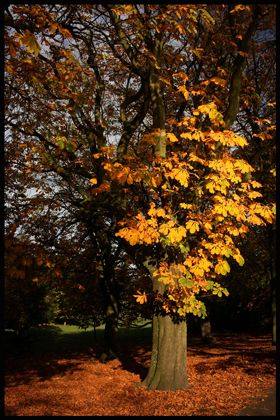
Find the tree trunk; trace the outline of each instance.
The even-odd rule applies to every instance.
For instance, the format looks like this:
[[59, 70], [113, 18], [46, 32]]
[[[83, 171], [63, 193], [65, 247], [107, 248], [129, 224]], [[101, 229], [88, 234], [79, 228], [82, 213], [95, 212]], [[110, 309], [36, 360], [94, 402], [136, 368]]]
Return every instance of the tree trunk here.
[[[153, 390], [171, 390], [184, 389], [188, 386], [186, 367], [187, 333], [187, 326], [186, 322], [174, 323], [172, 319], [168, 314], [164, 316], [155, 314], [153, 318], [153, 334], [151, 364], [147, 376], [141, 384]], [[162, 94], [162, 88], [158, 73], [155, 69], [151, 69], [150, 74], [149, 84], [151, 96], [151, 101], [153, 117], [153, 128], [159, 130], [155, 147], [155, 156], [164, 159], [166, 155], [165, 113], [165, 106]], [[157, 34], [155, 40], [153, 53], [157, 58], [159, 65], [161, 58], [161, 52], [163, 47], [162, 38], [162, 34]], [[153, 288], [155, 292], [163, 293], [166, 287], [163, 283], [153, 279]], [[147, 261], [146, 265], [152, 277], [154, 268]]]
[[151, 363], [148, 373], [142, 384], [150, 389], [165, 390], [175, 390], [187, 388], [188, 383], [187, 379], [186, 366], [187, 334], [187, 326], [186, 322], [174, 323], [169, 315], [163, 316], [155, 315], [153, 319], [153, 339]]
[[118, 327], [119, 305], [119, 295], [118, 286], [114, 274], [114, 266], [112, 260], [109, 258], [105, 260], [103, 270], [104, 268], [104, 278], [103, 285], [104, 289], [105, 311], [105, 320], [104, 343], [104, 351], [100, 357], [100, 361], [105, 362], [119, 357]]
[[[186, 321], [175, 323], [169, 315], [164, 316], [156, 314], [153, 317], [153, 326], [152, 351], [150, 367], [147, 375], [142, 384], [150, 389], [165, 390], [174, 390], [186, 388], [188, 384], [186, 367], [187, 337], [187, 325]], [[158, 280], [154, 280], [153, 288], [155, 292], [157, 291], [162, 294], [167, 286]], [[152, 275], [153, 268], [147, 265]]]
[[108, 304], [106, 312], [105, 324], [104, 337], [104, 349], [100, 357], [100, 361], [103, 363], [107, 362], [107, 361], [115, 359], [119, 357], [119, 351], [118, 328], [118, 314], [115, 312], [110, 304]]
[[215, 339], [212, 334], [212, 328], [211, 321], [209, 315], [209, 309], [207, 315], [203, 320], [202, 318], [200, 322], [201, 330], [201, 334], [202, 342], [207, 344], [214, 343], [215, 341]]
[[211, 323], [209, 317], [205, 317], [207, 318], [201, 320], [201, 331], [202, 341], [206, 343], [211, 342], [212, 337], [211, 330]]
[[114, 314], [107, 316], [105, 325], [104, 338], [105, 345], [104, 348], [108, 360], [116, 358], [119, 356], [119, 352], [118, 331], [118, 317]]

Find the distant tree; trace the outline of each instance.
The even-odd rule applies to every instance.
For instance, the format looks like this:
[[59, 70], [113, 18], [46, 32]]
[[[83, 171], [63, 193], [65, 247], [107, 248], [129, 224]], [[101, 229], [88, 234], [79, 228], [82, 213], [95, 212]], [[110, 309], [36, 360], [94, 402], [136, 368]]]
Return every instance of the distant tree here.
[[47, 295], [49, 291], [47, 284], [45, 280], [50, 262], [44, 254], [44, 251], [26, 239], [15, 238], [13, 235], [13, 229], [10, 229], [5, 239], [5, 253], [4, 257], [5, 263], [4, 271], [5, 269], [4, 323], [4, 327], [15, 330], [18, 335], [33, 326], [37, 326], [50, 320], [52, 315], [49, 310], [49, 306], [47, 300]]

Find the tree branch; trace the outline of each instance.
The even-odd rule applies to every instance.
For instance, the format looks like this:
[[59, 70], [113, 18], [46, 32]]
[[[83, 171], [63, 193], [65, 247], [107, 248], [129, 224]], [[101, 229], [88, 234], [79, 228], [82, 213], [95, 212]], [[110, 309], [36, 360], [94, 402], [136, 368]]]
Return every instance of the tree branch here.
[[234, 69], [232, 74], [230, 83], [229, 100], [227, 109], [224, 116], [225, 126], [228, 130], [235, 120], [237, 114], [239, 110], [239, 102], [241, 86], [241, 81], [242, 73], [246, 58], [246, 54], [249, 50], [251, 40], [256, 30], [257, 26], [257, 19], [259, 12], [259, 7], [254, 5], [254, 11], [251, 22], [241, 42], [239, 51], [245, 54], [238, 54], [235, 60]]

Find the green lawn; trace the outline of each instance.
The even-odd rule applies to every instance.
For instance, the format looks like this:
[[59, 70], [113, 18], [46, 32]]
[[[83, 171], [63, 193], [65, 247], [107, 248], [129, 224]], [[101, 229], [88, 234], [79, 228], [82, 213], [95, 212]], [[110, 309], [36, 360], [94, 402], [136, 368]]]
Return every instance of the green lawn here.
[[[104, 325], [97, 327], [95, 333], [93, 328], [82, 329], [76, 326], [72, 325], [49, 324], [41, 327], [31, 327], [24, 337], [18, 337], [10, 330], [5, 330], [5, 347], [7, 354], [16, 356], [33, 355], [55, 354], [58, 355], [80, 352], [85, 352], [92, 348], [102, 348], [104, 331]], [[141, 328], [120, 328], [119, 331], [120, 344], [132, 343], [135, 345], [147, 342], [151, 337], [151, 325]]]

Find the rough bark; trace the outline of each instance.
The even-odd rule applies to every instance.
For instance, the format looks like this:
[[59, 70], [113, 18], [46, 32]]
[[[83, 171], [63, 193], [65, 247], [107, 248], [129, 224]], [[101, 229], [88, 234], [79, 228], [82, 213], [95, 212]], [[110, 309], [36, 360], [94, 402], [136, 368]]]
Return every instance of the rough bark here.
[[[186, 321], [175, 323], [172, 318], [168, 315], [163, 316], [156, 313], [153, 317], [153, 325], [152, 350], [151, 361], [148, 373], [145, 379], [143, 380], [142, 385], [152, 390], [172, 390], [185, 389], [188, 385], [186, 366], [187, 348], [187, 325]], [[167, 286], [161, 282], [154, 279], [153, 288], [155, 292], [163, 293]]]
[[165, 390], [172, 390], [183, 389], [187, 387], [186, 360], [186, 339], [187, 331], [186, 322], [182, 322], [178, 324], [174, 323], [170, 316], [160, 316], [158, 315], [153, 317], [153, 341], [151, 363], [148, 373], [142, 384], [150, 389]]

